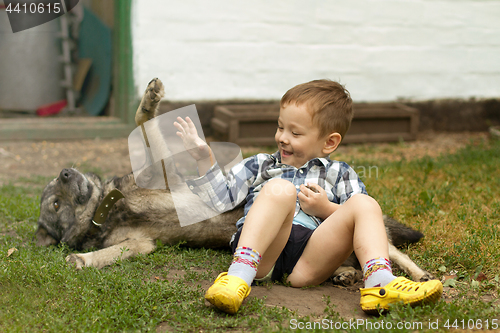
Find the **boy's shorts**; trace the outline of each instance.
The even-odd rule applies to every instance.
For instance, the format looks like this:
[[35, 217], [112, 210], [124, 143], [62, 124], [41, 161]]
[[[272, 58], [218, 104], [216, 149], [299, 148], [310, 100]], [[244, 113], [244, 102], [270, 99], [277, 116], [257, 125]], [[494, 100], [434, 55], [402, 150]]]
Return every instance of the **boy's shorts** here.
[[[289, 238], [282, 252], [276, 262], [270, 280], [283, 282], [282, 280], [285, 275], [290, 275], [303, 252], [309, 239], [314, 231], [301, 225], [293, 224]], [[235, 252], [241, 233], [242, 227], [234, 234], [231, 245], [233, 253]]]

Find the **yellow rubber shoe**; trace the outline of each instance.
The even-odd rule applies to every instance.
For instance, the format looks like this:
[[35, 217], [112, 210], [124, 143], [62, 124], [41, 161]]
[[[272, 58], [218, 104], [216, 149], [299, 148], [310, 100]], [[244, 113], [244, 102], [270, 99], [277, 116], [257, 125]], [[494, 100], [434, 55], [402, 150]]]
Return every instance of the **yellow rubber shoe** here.
[[245, 281], [238, 277], [227, 275], [227, 272], [222, 272], [216, 279], [213, 285], [206, 291], [205, 297], [208, 301], [222, 311], [231, 314], [235, 314], [239, 309], [243, 301], [250, 293], [251, 289]]
[[363, 311], [369, 314], [378, 314], [378, 308], [386, 311], [389, 309], [389, 305], [401, 302], [415, 306], [426, 303], [436, 302], [441, 296], [443, 291], [443, 287], [440, 281], [434, 280], [423, 282], [414, 282], [403, 277], [398, 277], [384, 287], [364, 288], [360, 288], [361, 297], [360, 304]]

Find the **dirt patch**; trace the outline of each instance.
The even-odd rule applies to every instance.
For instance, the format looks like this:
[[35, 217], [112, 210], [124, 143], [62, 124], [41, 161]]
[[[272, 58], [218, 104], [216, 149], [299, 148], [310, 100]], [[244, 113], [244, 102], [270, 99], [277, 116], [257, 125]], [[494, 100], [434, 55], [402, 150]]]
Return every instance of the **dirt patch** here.
[[66, 141], [4, 142], [0, 143], [0, 168], [2, 172], [0, 176], [0, 186], [20, 177], [45, 176], [56, 177], [62, 169], [71, 167], [89, 169], [97, 171], [101, 176], [108, 177], [116, 175], [124, 175], [131, 172], [127, 142], [126, 138], [121, 139]]
[[[0, 186], [20, 177], [30, 177], [38, 175], [56, 177], [63, 168], [72, 167], [97, 171], [102, 177], [120, 176], [131, 172], [127, 138], [105, 140], [101, 139], [73, 141], [64, 141], [4, 142], [0, 143]], [[398, 160], [403, 158], [409, 160], [422, 157], [427, 155], [433, 157], [454, 152], [472, 141], [485, 140], [488, 136], [488, 132], [458, 133], [442, 133], [426, 132], [419, 135], [417, 141], [398, 143], [364, 144], [354, 144], [341, 146], [332, 156], [332, 158], [349, 162], [367, 159]], [[260, 148], [244, 147], [242, 149], [245, 154], [252, 154], [260, 152]]]
[[254, 286], [249, 297], [265, 298], [266, 306], [272, 306], [285, 307], [291, 310], [294, 314], [294, 318], [298, 319], [304, 316], [309, 316], [312, 318], [322, 318], [326, 317], [325, 310], [328, 306], [333, 312], [337, 312], [342, 318], [347, 319], [353, 318], [358, 319], [371, 318], [361, 310], [359, 305], [360, 297], [359, 289], [363, 285], [360, 283], [350, 287], [344, 287], [333, 285], [332, 283], [326, 282], [320, 286], [308, 288], [294, 288], [281, 285], [261, 286]]
[[[329, 308], [332, 312], [336, 312], [343, 318], [365, 319], [370, 317], [360, 310], [359, 304], [360, 296], [359, 290], [362, 286], [361, 282], [349, 287], [338, 286], [328, 281], [319, 286], [306, 288], [294, 288], [276, 284], [267, 283], [263, 285], [252, 286], [251, 293], [247, 299], [256, 298], [265, 299], [266, 306], [275, 307], [286, 307], [293, 313], [293, 317], [297, 319], [301, 317], [308, 316], [312, 318], [325, 318], [325, 309]], [[159, 275], [151, 276], [147, 281], [152, 282], [156, 282], [164, 280], [174, 281], [183, 279], [186, 272], [183, 270], [169, 269], [166, 277]], [[205, 290], [212, 286], [213, 281], [204, 280], [196, 282]], [[206, 306], [212, 306], [208, 301], [204, 301]], [[243, 306], [248, 301], [244, 300]]]

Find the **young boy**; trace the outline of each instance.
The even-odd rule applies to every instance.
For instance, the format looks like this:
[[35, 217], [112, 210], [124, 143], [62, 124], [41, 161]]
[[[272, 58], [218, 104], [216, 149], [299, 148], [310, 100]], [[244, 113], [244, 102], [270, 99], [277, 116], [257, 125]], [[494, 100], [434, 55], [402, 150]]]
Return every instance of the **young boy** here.
[[353, 115], [351, 98], [347, 90], [339, 83], [327, 80], [316, 80], [293, 87], [282, 97], [275, 139], [279, 150], [273, 154], [260, 154], [247, 158], [232, 168], [226, 178], [214, 161], [209, 147], [198, 136], [191, 120], [178, 118], [175, 124], [186, 148], [197, 161], [200, 178], [190, 181], [191, 189], [209, 205], [221, 213], [245, 201], [245, 216], [237, 222], [238, 231], [233, 237], [232, 245], [234, 257], [227, 273], [221, 273], [206, 293], [205, 298], [223, 312], [235, 314], [251, 290], [253, 280], [280, 280], [284, 278], [293, 287], [317, 285], [328, 279], [353, 251], [363, 267], [365, 289], [361, 289], [361, 307], [365, 312], [376, 314], [379, 308], [387, 311], [390, 304], [401, 301], [414, 305], [439, 299], [442, 292], [442, 285], [438, 280], [419, 283], [392, 275], [388, 252], [388, 241], [380, 208], [377, 202], [367, 195], [365, 187], [353, 169], [345, 163], [330, 160], [329, 156], [338, 146], [349, 128]]

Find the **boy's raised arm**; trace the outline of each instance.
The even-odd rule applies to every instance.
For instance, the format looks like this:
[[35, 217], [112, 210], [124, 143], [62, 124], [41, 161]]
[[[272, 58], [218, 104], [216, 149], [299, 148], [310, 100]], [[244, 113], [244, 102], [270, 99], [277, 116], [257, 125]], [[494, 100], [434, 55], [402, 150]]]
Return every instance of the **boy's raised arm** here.
[[198, 170], [200, 176], [203, 176], [215, 163], [211, 149], [199, 136], [195, 126], [191, 119], [187, 116], [185, 120], [180, 117], [177, 117], [177, 121], [173, 124], [179, 131], [175, 133], [183, 140], [184, 147], [197, 162]]

